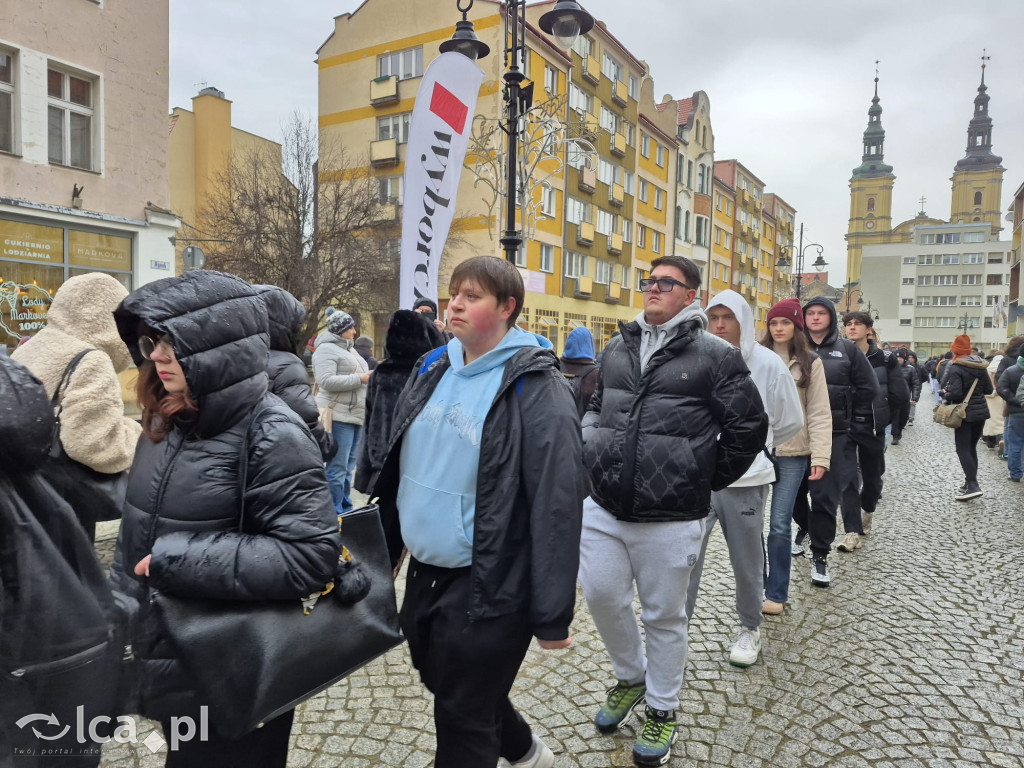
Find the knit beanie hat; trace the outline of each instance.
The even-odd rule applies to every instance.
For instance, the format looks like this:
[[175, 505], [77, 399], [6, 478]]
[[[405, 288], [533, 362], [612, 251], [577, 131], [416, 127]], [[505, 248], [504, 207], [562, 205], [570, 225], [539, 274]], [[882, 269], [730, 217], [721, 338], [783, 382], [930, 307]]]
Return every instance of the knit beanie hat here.
[[791, 320], [798, 329], [802, 330], [804, 327], [804, 319], [800, 303], [796, 298], [789, 298], [781, 301], [774, 305], [769, 311], [767, 315], [767, 322], [770, 322], [774, 318], [785, 318]]
[[363, 335], [355, 339], [354, 344], [355, 347], [366, 348], [372, 350], [373, 346], [373, 340], [370, 336]]
[[955, 338], [951, 346], [951, 350], [955, 357], [962, 357], [972, 354], [973, 349], [969, 335], [961, 334]]
[[347, 313], [340, 310], [336, 310], [327, 317], [327, 328], [329, 332], [339, 337], [348, 330], [355, 326], [355, 320]]
[[422, 297], [414, 303], [413, 308], [414, 311], [424, 306], [429, 307], [436, 317], [438, 313], [437, 303], [428, 298]]

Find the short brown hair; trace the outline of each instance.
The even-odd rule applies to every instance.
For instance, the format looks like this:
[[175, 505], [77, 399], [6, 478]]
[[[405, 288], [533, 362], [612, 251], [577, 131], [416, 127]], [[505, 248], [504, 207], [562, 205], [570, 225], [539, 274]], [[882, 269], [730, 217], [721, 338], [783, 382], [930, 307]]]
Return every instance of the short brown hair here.
[[867, 312], [858, 311], [854, 311], [843, 314], [843, 326], [850, 322], [857, 322], [869, 328], [873, 327], [874, 322], [871, 316]]
[[499, 306], [505, 304], [509, 298], [514, 299], [515, 305], [507, 323], [509, 330], [513, 327], [522, 309], [525, 297], [525, 290], [522, 278], [518, 270], [511, 262], [492, 256], [477, 256], [466, 260], [457, 265], [450, 278], [449, 287], [450, 295], [457, 294], [463, 282], [470, 279], [495, 297]]
[[689, 288], [700, 292], [702, 281], [700, 271], [696, 265], [688, 258], [679, 256], [662, 256], [652, 261], [651, 266], [652, 270], [657, 267], [662, 265], [674, 267], [682, 273]]

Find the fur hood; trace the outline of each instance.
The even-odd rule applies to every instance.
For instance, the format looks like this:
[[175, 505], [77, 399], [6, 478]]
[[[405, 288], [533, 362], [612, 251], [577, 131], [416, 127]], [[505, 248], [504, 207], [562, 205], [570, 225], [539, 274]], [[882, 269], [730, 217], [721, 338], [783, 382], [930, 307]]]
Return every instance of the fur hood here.
[[957, 359], [952, 362], [952, 364], [974, 369], [987, 370], [990, 363], [977, 355], [972, 354]]

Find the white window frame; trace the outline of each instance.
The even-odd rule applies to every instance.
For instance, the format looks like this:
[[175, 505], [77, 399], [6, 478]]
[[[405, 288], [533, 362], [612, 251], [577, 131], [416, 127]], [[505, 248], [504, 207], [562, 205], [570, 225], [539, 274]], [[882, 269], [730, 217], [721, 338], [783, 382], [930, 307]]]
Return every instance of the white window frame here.
[[[377, 140], [397, 139], [397, 144], [405, 144], [408, 140], [411, 121], [411, 112], [407, 112], [377, 117]], [[381, 131], [384, 125], [387, 125], [389, 136], [382, 136]]]
[[0, 137], [6, 129], [8, 139], [6, 146], [0, 142], [0, 152], [14, 153], [17, 146], [17, 105], [16, 56], [14, 51], [4, 48], [0, 48], [0, 56], [7, 58], [7, 67], [9, 71], [9, 80], [0, 80], [0, 100], [5, 101], [9, 114], [4, 118], [0, 110], [0, 118], [5, 120], [7, 126], [0, 126]]
[[653, 253], [661, 254], [662, 246], [662, 233], [656, 229], [651, 231], [653, 232], [652, 239], [652, 247], [651, 249]]
[[602, 74], [606, 77], [613, 83], [617, 81], [625, 82], [625, 69], [621, 63], [606, 51], [604, 54], [602, 64]]
[[540, 246], [540, 260], [539, 267], [540, 271], [548, 273], [553, 273], [554, 261], [554, 246], [549, 244], [541, 243]]
[[[53, 157], [52, 136], [48, 134], [48, 157], [50, 164], [92, 171], [98, 169], [97, 146], [97, 103], [99, 99], [100, 82], [98, 76], [78, 71], [50, 62], [47, 67], [47, 98], [48, 130], [55, 115], [59, 114], [61, 121], [61, 144], [59, 161]], [[73, 162], [72, 151], [72, 138], [73, 128], [71, 123], [74, 116], [88, 120], [88, 160], [85, 164]], [[70, 100], [71, 79], [87, 83], [89, 87], [89, 106]], [[51, 72], [61, 76], [61, 96], [49, 95], [49, 81]]]
[[565, 255], [563, 272], [565, 277], [575, 278], [587, 276], [587, 258], [586, 254], [573, 251], [567, 251]]
[[656, 165], [659, 167], [665, 167], [667, 160], [667, 148], [659, 143], [656, 146]]
[[553, 186], [547, 185], [542, 185], [541, 190], [541, 212], [544, 216], [553, 217], [557, 217], [557, 190]]
[[654, 185], [655, 194], [654, 207], [657, 210], [661, 211], [664, 207], [664, 191], [660, 188], [658, 186]]
[[558, 77], [557, 70], [549, 65], [545, 65], [544, 89], [548, 93], [553, 95], [557, 93], [557, 87]]
[[645, 225], [637, 224], [637, 247], [642, 249], [646, 248], [646, 229]]
[[[423, 45], [377, 55], [377, 69], [378, 77], [396, 76], [399, 81], [421, 77], [423, 73]], [[409, 69], [405, 68], [408, 63]]]
[[985, 263], [985, 255], [982, 253], [965, 253], [963, 256], [962, 264], [966, 265], [975, 264], [981, 264]]
[[963, 278], [961, 285], [975, 285], [979, 286], [982, 285], [982, 274], [966, 274], [962, 276]]
[[963, 240], [964, 243], [980, 243], [985, 242], [985, 236], [983, 232], [967, 232], [969, 233], [964, 233]]
[[641, 155], [645, 158], [650, 158], [650, 143], [651, 139], [650, 136], [643, 132], [641, 132], [641, 142], [640, 149]]
[[648, 203], [649, 197], [649, 184], [646, 180], [641, 178], [638, 183], [638, 199], [644, 203]]
[[599, 284], [606, 285], [610, 284], [613, 279], [613, 263], [604, 259], [599, 258], [595, 258], [595, 271], [594, 282]]
[[377, 202], [380, 204], [387, 204], [394, 203], [399, 205], [403, 205], [403, 192], [404, 180], [402, 175], [395, 176], [382, 176], [377, 178]]

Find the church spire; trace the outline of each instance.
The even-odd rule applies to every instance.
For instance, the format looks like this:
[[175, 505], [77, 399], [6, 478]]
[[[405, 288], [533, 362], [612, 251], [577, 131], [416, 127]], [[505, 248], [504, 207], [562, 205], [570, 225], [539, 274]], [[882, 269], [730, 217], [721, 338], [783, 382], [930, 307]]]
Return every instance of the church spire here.
[[974, 114], [968, 126], [968, 140], [966, 154], [955, 166], [955, 171], [984, 170], [1000, 168], [1002, 158], [992, 153], [992, 120], [988, 113], [989, 97], [985, 83], [985, 75], [986, 63], [990, 58], [983, 49], [981, 69], [981, 81], [975, 101]]
[[884, 146], [885, 132], [881, 123], [882, 108], [878, 94], [878, 63], [876, 59], [876, 68], [874, 81], [875, 87], [871, 106], [868, 111], [868, 124], [863, 136], [863, 145], [862, 164], [853, 170], [853, 178], [861, 178], [887, 176], [892, 175], [893, 167], [884, 163]]

